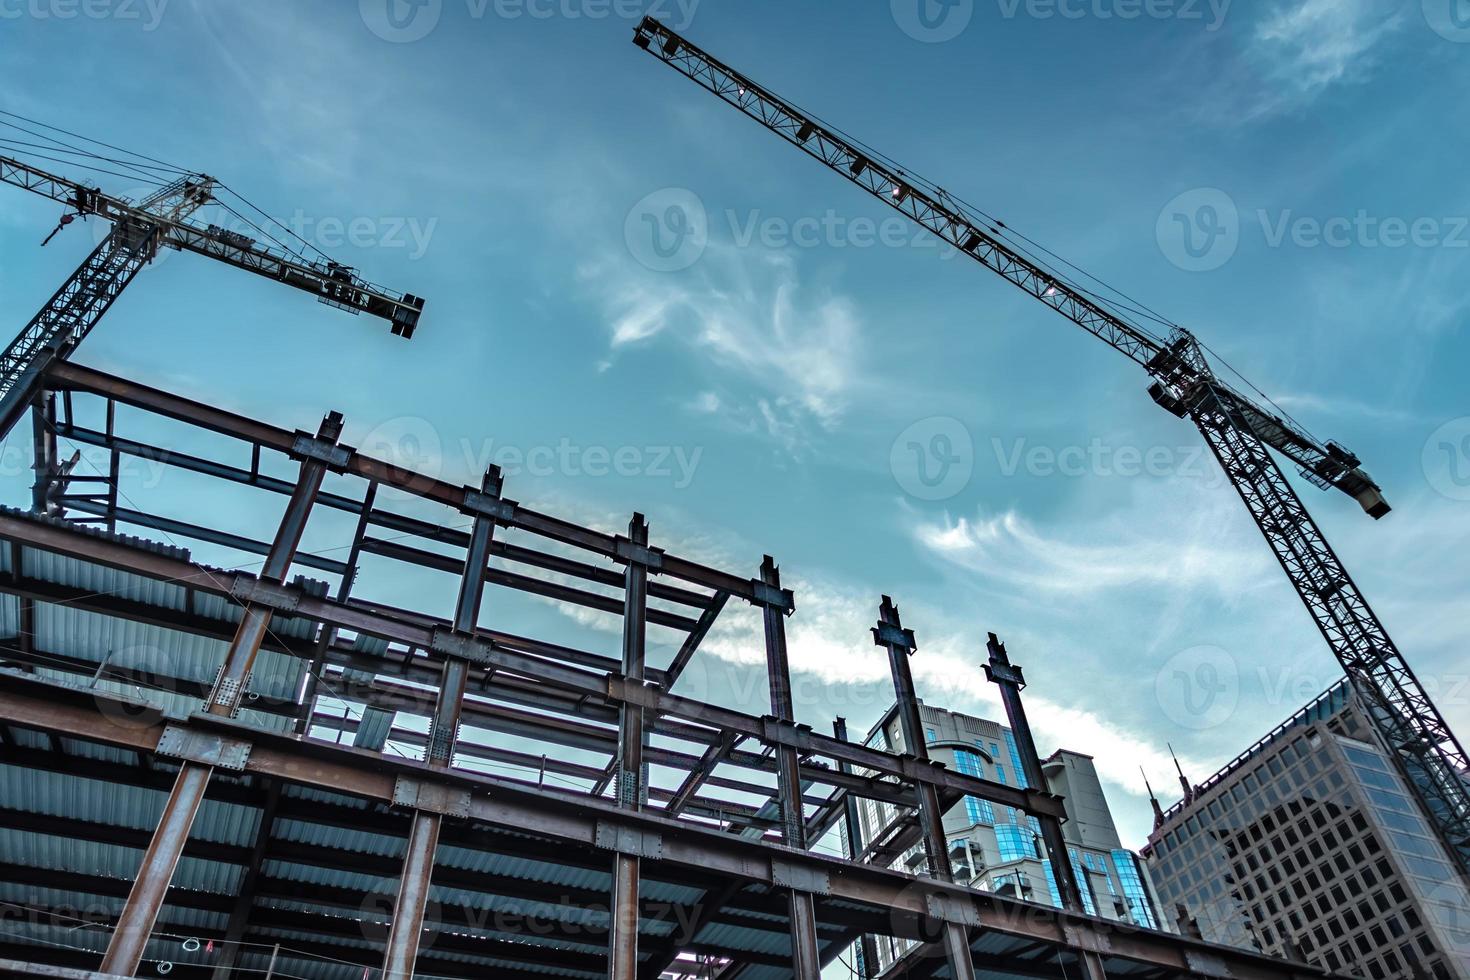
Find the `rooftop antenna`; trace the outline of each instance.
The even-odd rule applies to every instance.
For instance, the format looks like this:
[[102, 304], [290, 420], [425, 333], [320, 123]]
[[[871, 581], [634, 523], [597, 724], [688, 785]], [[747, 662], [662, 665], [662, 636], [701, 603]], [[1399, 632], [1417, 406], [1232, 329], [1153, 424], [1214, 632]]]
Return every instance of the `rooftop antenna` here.
[[1185, 802], [1189, 803], [1193, 802], [1195, 790], [1183, 772], [1177, 756], [1174, 751], [1171, 743], [1166, 743], [1178, 774], [1178, 779], [1183, 792]]
[[1160, 829], [1164, 822], [1164, 812], [1147, 776], [1146, 771], [1140, 765], [1140, 771], [1146, 786], [1154, 817], [1154, 830]]

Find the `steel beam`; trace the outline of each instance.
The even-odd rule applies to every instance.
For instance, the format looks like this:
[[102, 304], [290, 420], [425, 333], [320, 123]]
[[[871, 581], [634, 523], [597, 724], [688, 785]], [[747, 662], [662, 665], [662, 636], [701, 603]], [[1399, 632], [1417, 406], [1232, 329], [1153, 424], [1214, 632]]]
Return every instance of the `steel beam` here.
[[[434, 862], [444, 815], [420, 808], [414, 814], [384, 955], [383, 980], [408, 980], [413, 976], [421, 940]], [[446, 770], [452, 768], [470, 665], [463, 657], [447, 655], [429, 729], [425, 760], [430, 769]], [[482, 603], [489, 550], [495, 526], [494, 517], [482, 511], [474, 511], [473, 527], [465, 559], [461, 564], [461, 580], [452, 623], [456, 634], [469, 638], [475, 633]], [[492, 466], [483, 477], [479, 494], [498, 501], [504, 483], [499, 468]], [[461, 505], [467, 510], [473, 492], [466, 490]]]
[[[618, 849], [613, 858], [607, 976], [611, 980], [637, 980], [639, 960], [639, 930], [638, 897], [642, 855], [634, 850]], [[639, 812], [646, 806], [647, 792], [644, 756], [646, 733], [643, 706], [626, 702], [621, 706], [617, 752], [615, 756], [616, 805], [625, 810]], [[622, 674], [629, 683], [641, 685], [645, 679], [648, 567], [643, 561], [631, 561], [626, 565], [623, 611]], [[649, 527], [642, 514], [634, 514], [628, 528], [630, 551], [649, 554]]]
[[[296, 438], [293, 432], [208, 405], [64, 361], [54, 362], [46, 373], [46, 383], [58, 390], [84, 391], [290, 455]], [[525, 508], [513, 501], [507, 501], [497, 523], [627, 564], [628, 557], [618, 537]], [[459, 510], [463, 502], [463, 487], [404, 469], [353, 450], [343, 463], [344, 473], [377, 482]], [[755, 582], [680, 557], [659, 553], [658, 574], [730, 594], [759, 605], [774, 604], [787, 610], [794, 608], [794, 600], [789, 592], [771, 594]]]
[[[859, 861], [864, 849], [863, 835], [858, 802], [851, 794], [843, 794], [843, 811], [847, 857], [854, 862]], [[862, 980], [870, 980], [877, 976], [878, 966], [877, 949], [873, 934], [864, 932], [858, 942], [860, 957], [858, 973]], [[840, 716], [834, 719], [834, 736], [843, 741], [849, 741], [846, 719]], [[843, 772], [850, 772], [850, 766], [842, 761], [839, 766]]]
[[[109, 944], [101, 966], [103, 971], [131, 975], [136, 973], [194, 819], [210, 781], [214, 767], [200, 762], [184, 761], [180, 771]], [[272, 612], [268, 607], [248, 603], [204, 710], [214, 716], [231, 717], [237, 712], [247, 687], [254, 661], [266, 637]], [[326, 474], [325, 462], [307, 455], [302, 461], [297, 486], [290, 499], [261, 572], [263, 581], [283, 583], [298, 547], [316, 495]], [[323, 419], [316, 438], [320, 443], [334, 445], [342, 429], [342, 417], [334, 412]]]
[[[927, 745], [909, 661], [917, 648], [913, 632], [903, 628], [898, 609], [889, 596], [883, 596], [878, 624], [873, 630], [875, 643], [887, 649], [896, 698], [896, 711], [900, 724], [906, 752], [921, 759], [928, 759]], [[931, 785], [918, 786], [919, 796], [918, 820], [931, 874], [937, 880], [948, 883], [953, 881], [937, 790]], [[966, 929], [960, 922], [943, 921], [939, 939], [954, 980], [974, 980], [976, 975]]]
[[[784, 623], [785, 610], [766, 605], [763, 611], [766, 657], [772, 713], [775, 718], [788, 723], [794, 721], [794, 701]], [[789, 847], [800, 850], [807, 849], [805, 814], [802, 802], [801, 773], [796, 748], [791, 745], [778, 745], [774, 748], [778, 765], [776, 802], [780, 806], [783, 842]], [[814, 895], [809, 891], [793, 887], [788, 890], [793, 977], [797, 980], [819, 980], [821, 968], [817, 942], [817, 926]], [[761, 566], [760, 580], [768, 589], [779, 592], [781, 588], [778, 569], [773, 558], [767, 554]]]
[[[989, 661], [985, 666], [986, 677], [999, 688], [1027, 783], [1033, 786], [1046, 786], [1046, 779], [1021, 695], [1025, 682], [1022, 668], [1011, 663], [1005, 647], [994, 633], [989, 633], [987, 645]], [[1060, 820], [1050, 814], [1038, 817], [1044, 844], [1048, 853], [1054, 878], [1065, 908], [1077, 914], [1086, 914], [1082, 891], [1070, 859]], [[1101, 957], [1093, 951], [1081, 950], [1078, 955], [1087, 980], [1107, 980]]]

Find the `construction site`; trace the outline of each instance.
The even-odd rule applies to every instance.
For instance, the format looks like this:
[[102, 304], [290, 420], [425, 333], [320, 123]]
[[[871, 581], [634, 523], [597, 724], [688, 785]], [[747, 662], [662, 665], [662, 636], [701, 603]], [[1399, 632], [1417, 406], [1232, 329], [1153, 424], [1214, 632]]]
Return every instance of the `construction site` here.
[[[1470, 951], [1437, 940], [1396, 973], [1310, 957], [1312, 922], [1250, 948], [1209, 937], [1185, 891], [1133, 872], [1076, 856], [1083, 839], [1058, 773], [1082, 762], [1041, 752], [1025, 707], [1029, 650], [977, 632], [986, 680], [1004, 708], [1005, 751], [978, 741], [944, 758], [910, 663], [926, 656], [923, 626], [902, 617], [903, 596], [872, 595], [870, 645], [887, 659], [892, 688], [885, 738], [852, 736], [835, 709], [821, 728], [797, 720], [787, 627], [803, 615], [803, 594], [784, 583], [779, 553], [720, 568], [661, 546], [655, 508], [610, 529], [568, 518], [524, 495], [496, 464], [469, 486], [348, 444], [330, 380], [283, 403], [313, 407], [256, 418], [160, 384], [86, 366], [75, 354], [128, 285], [166, 253], [259, 276], [393, 334], [408, 366], [419, 338], [434, 329], [435, 299], [368, 283], [355, 269], [204, 218], [232, 194], [222, 183], [9, 112], [0, 148], [0, 191], [47, 198], [61, 221], [102, 229], [97, 244], [0, 357], [0, 434], [30, 448], [31, 496], [0, 503], [0, 974], [61, 980], [140, 976], [391, 980], [492, 977], [585, 980], [813, 980], [822, 977], [1018, 980], [1301, 980], [1380, 977], [1453, 980], [1470, 968]], [[652, 16], [613, 40], [660, 85], [682, 85], [692, 112], [739, 113], [815, 165], [954, 249], [1004, 280], [1141, 367], [1153, 402], [1196, 428], [1329, 648], [1361, 716], [1343, 734], [1378, 747], [1432, 835], [1452, 886], [1470, 881], [1470, 766], [1460, 743], [1307, 509], [1288, 469], [1370, 523], [1391, 513], [1384, 492], [1345, 446], [1319, 440], [1248, 389], [1227, 382], [1189, 330], [1160, 330], [1036, 254], [1005, 226], [783, 98]], [[745, 712], [696, 676], [711, 632], [737, 614], [758, 620], [769, 707]], [[979, 823], [1010, 813], [1056, 901], [1016, 875], [981, 877], [979, 846], [960, 845], [945, 820], [970, 809]], [[615, 617], [619, 628], [576, 647], [517, 626], [516, 594], [576, 615]], [[1167, 859], [1195, 801], [1204, 806], [1247, 756], [1204, 786], [1181, 779], [1186, 800], [1159, 817], [1147, 857]], [[147, 197], [125, 197], [67, 167], [144, 165], [160, 185]], [[366, 561], [432, 582], [452, 615], [408, 605], [390, 574], [360, 575]], [[118, 474], [140, 460], [177, 476], [184, 494], [129, 489]], [[341, 529], [339, 550], [304, 547], [309, 522]], [[1106, 915], [1096, 871], [1131, 888]], [[195, 556], [214, 547], [255, 558], [220, 568]], [[1328, 729], [1320, 705], [1281, 730]], [[1470, 933], [1470, 906], [1442, 930]], [[202, 521], [196, 501], [217, 501], [219, 520]]]

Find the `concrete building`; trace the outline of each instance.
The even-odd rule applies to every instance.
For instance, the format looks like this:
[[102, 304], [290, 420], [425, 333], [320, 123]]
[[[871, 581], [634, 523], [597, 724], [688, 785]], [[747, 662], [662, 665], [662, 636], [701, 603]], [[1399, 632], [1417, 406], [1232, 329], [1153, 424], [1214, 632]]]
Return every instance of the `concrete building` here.
[[[1064, 796], [1068, 819], [1062, 826], [1086, 908], [1093, 914], [1154, 929], [1167, 929], [1143, 864], [1137, 855], [1122, 846], [1091, 756], [1061, 749], [1042, 761], [1050, 790]], [[987, 891], [1059, 908], [1062, 904], [1034, 817], [969, 796], [945, 815], [944, 824], [956, 881]], [[1026, 786], [1015, 738], [1009, 728], [992, 721], [919, 703], [929, 757], [961, 772], [1010, 785]], [[859, 818], [864, 844], [877, 844], [896, 823], [894, 807], [864, 799]], [[864, 739], [868, 746], [899, 753], [906, 752], [896, 711], [892, 708]], [[909, 946], [904, 940], [876, 937], [880, 969], [886, 969]], [[915, 845], [903, 854], [897, 866], [917, 874], [927, 872], [924, 848]]]
[[1160, 816], [1144, 855], [1159, 896], [1172, 917], [1182, 914], [1208, 940], [1295, 958], [1364, 978], [1470, 979], [1470, 895], [1412, 792], [1396, 769], [1346, 679], [1327, 691], [1198, 787], [1190, 785], [1185, 799]]

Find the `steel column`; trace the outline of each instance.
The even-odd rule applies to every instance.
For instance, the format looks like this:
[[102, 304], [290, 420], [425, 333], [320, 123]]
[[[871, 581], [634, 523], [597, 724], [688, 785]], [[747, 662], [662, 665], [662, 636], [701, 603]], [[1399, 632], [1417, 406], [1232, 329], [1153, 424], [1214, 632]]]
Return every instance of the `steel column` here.
[[[794, 720], [794, 701], [784, 623], [785, 609], [768, 604], [763, 607], [766, 653], [772, 713], [776, 718], [788, 722]], [[805, 818], [798, 756], [794, 745], [776, 746], [778, 801], [781, 811], [783, 841], [787, 846], [803, 850], [807, 848]], [[789, 893], [793, 967], [795, 980], [819, 980], [820, 970], [814, 896], [809, 892], [792, 889]], [[760, 580], [770, 595], [781, 592], [779, 571], [772, 557], [768, 555], [763, 558]]]
[[[849, 792], [844, 792], [844, 821], [847, 857], [853, 861], [860, 861], [864, 846], [858, 799]], [[861, 959], [859, 974], [863, 979], [876, 977], [878, 961], [876, 943], [871, 933], [863, 933], [858, 940]], [[834, 736], [844, 742], [849, 740], [846, 719], [840, 716], [833, 721]], [[851, 764], [839, 760], [838, 769], [846, 775], [852, 772]]]
[[[637, 980], [639, 960], [638, 904], [641, 856], [619, 851], [614, 856], [609, 943], [608, 980]], [[621, 669], [628, 682], [641, 685], [645, 679], [648, 567], [638, 556], [648, 556], [649, 528], [642, 514], [633, 514], [628, 533], [630, 558], [625, 569], [624, 621]], [[645, 807], [647, 791], [644, 763], [645, 717], [643, 706], [626, 702], [621, 706], [617, 755], [614, 761], [617, 804], [622, 808], [637, 811]]]
[[[986, 677], [999, 687], [1002, 700], [1027, 782], [1031, 787], [1046, 788], [1047, 782], [1021, 696], [1025, 683], [1022, 668], [1011, 663], [1004, 645], [994, 633], [989, 633], [987, 645], [990, 660], [985, 666]], [[1036, 815], [1064, 908], [1074, 913], [1086, 914], [1080, 885], [1070, 859], [1060, 820], [1049, 814]], [[1105, 971], [1100, 957], [1092, 951], [1079, 949], [1077, 953], [1088, 980], [1105, 980]]]
[[[927, 747], [909, 660], [917, 648], [913, 632], [902, 627], [899, 610], [886, 594], [882, 599], [878, 624], [872, 631], [875, 643], [887, 649], [895, 692], [896, 711], [901, 727], [905, 752], [921, 760], [928, 760]], [[935, 786], [929, 782], [918, 785], [918, 821], [932, 877], [946, 883], [954, 881], [943, 825], [943, 813]], [[975, 969], [966, 927], [957, 922], [944, 921], [940, 938], [954, 980], [975, 980]]]
[[[419, 950], [437, 846], [443, 819], [440, 813], [415, 810], [384, 953], [383, 980], [407, 980], [413, 976]], [[460, 656], [448, 656], [444, 662], [439, 689], [431, 717], [425, 756], [426, 764], [437, 769], [449, 769], [452, 765], [470, 664]], [[490, 514], [470, 507], [472, 492], [466, 488], [464, 509], [475, 514], [469, 545], [466, 553], [452, 626], [459, 635], [473, 636], [478, 623], [495, 520]], [[499, 500], [504, 483], [500, 469], [491, 465], [483, 479], [479, 496]]]
[[[212, 776], [213, 766], [185, 760], [180, 770], [101, 965], [102, 972], [131, 976], [136, 973], [194, 819]], [[265, 637], [271, 616], [270, 608], [250, 604], [245, 611], [205, 707], [207, 713], [231, 718], [236, 713], [245, 694], [252, 667]], [[260, 578], [278, 583], [284, 581], [327, 469], [324, 460], [308, 455], [302, 462], [298, 482], [276, 532]], [[342, 416], [333, 412], [322, 421], [317, 434], [318, 445], [334, 445], [342, 430]]]
[[[1025, 777], [1030, 786], [1044, 788], [1048, 786], [1020, 693], [1026, 684], [1021, 667], [1011, 664], [1005, 648], [994, 633], [989, 633], [988, 638], [989, 663], [984, 666], [987, 679], [999, 687], [1002, 701], [1016, 744]], [[1086, 914], [1080, 887], [1071, 864], [1060, 821], [1052, 816], [1043, 814], [1037, 816], [1064, 907], [1070, 911]]]

